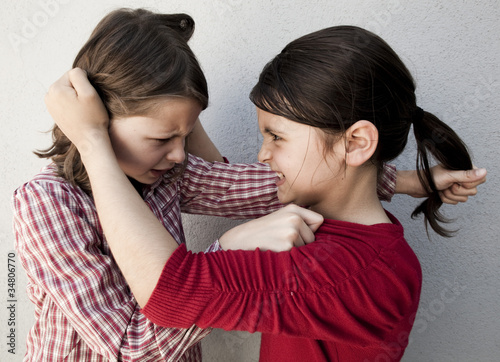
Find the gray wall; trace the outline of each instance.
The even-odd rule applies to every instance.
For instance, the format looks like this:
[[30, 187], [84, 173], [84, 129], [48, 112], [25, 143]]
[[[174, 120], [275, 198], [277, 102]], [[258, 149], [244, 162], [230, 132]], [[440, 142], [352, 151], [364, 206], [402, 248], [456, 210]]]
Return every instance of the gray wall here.
[[[445, 215], [455, 218], [460, 231], [454, 238], [445, 240], [432, 233], [432, 242], [427, 239], [422, 220], [412, 220], [409, 215], [419, 201], [400, 196], [385, 206], [400, 218], [406, 229], [406, 236], [421, 260], [424, 278], [421, 306], [404, 361], [497, 361], [500, 350], [499, 333], [500, 266], [498, 169], [500, 92], [500, 4], [498, 0], [480, 1], [444, 1], [304, 0], [290, 1], [258, 0], [108, 1], [3, 0], [0, 16], [0, 101], [2, 116], [1, 153], [0, 218], [1, 262], [0, 283], [0, 361], [20, 361], [24, 352], [25, 337], [33, 322], [33, 309], [25, 293], [26, 279], [20, 265], [16, 262], [16, 355], [7, 354], [9, 307], [7, 261], [9, 251], [13, 249], [11, 226], [10, 196], [16, 187], [34, 175], [44, 163], [31, 153], [33, 149], [49, 146], [50, 136], [44, 132], [53, 125], [43, 103], [43, 97], [49, 85], [71, 66], [72, 60], [100, 18], [115, 7], [145, 7], [164, 12], [187, 12], [195, 18], [197, 28], [191, 44], [206, 73], [210, 87], [211, 105], [202, 115], [203, 123], [220, 150], [233, 161], [250, 162], [255, 160], [259, 144], [254, 108], [248, 100], [248, 94], [264, 64], [288, 42], [301, 35], [330, 25], [353, 24], [368, 28], [385, 38], [402, 57], [416, 78], [420, 106], [440, 116], [454, 128], [470, 147], [476, 164], [489, 169], [489, 181], [468, 204], [444, 208]], [[217, 331], [204, 341], [205, 361], [256, 361], [258, 357], [259, 335]], [[204, 217], [185, 217], [185, 224], [191, 248], [201, 250], [233, 224], [228, 221]], [[407, 152], [395, 162], [400, 169], [413, 167], [415, 152], [411, 141]]]

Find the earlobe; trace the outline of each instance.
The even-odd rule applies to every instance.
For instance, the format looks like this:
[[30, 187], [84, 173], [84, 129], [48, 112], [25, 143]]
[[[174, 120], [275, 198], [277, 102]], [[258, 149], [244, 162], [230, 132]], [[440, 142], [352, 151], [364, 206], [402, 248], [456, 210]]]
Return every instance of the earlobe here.
[[352, 166], [361, 166], [373, 156], [378, 144], [378, 131], [374, 124], [365, 120], [360, 120], [349, 128], [346, 133], [346, 164]]

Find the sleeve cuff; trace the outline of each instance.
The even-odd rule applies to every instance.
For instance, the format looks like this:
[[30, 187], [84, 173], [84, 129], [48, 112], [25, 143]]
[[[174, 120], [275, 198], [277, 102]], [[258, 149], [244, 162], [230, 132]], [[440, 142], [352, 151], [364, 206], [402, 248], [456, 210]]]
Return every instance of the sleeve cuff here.
[[207, 253], [221, 251], [223, 250], [221, 246], [220, 245], [219, 240], [217, 240], [207, 248], [204, 253]]
[[395, 193], [397, 174], [396, 166], [389, 164], [384, 164], [382, 174], [377, 186], [377, 193], [380, 200], [390, 202]]
[[212, 284], [209, 277], [209, 272], [206, 265], [195, 262], [196, 255], [188, 251], [183, 243], [174, 252], [166, 263], [159, 280], [151, 296], [141, 312], [150, 320], [155, 324], [165, 327], [188, 328], [195, 324], [200, 312], [204, 310], [208, 299], [212, 292]]

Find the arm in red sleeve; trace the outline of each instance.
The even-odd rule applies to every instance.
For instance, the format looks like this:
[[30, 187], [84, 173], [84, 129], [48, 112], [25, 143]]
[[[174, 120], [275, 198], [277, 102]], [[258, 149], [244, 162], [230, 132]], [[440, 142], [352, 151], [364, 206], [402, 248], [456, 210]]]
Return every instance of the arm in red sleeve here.
[[[387, 262], [379, 259], [372, 249], [364, 248], [362, 257], [333, 244], [317, 241], [304, 247], [281, 253], [254, 251], [234, 251], [213, 253], [208, 255], [188, 253], [184, 246], [180, 246], [167, 262], [156, 288], [142, 312], [156, 324], [174, 327], [183, 327], [195, 324], [200, 327], [213, 327], [228, 330], [242, 330], [327, 340], [336, 339], [355, 338], [361, 342], [380, 338], [381, 330], [389, 329], [407, 314], [407, 306], [413, 308], [411, 292], [405, 292], [408, 288], [391, 269]], [[372, 291], [373, 285], [377, 285], [377, 290]]]

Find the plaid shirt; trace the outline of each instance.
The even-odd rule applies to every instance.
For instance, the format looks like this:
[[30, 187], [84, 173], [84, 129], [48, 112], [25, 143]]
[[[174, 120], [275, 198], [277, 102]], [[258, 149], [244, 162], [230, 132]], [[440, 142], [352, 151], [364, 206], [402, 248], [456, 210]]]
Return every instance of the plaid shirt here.
[[[13, 202], [16, 246], [22, 265], [28, 276], [27, 292], [35, 307], [35, 324], [28, 334], [25, 361], [201, 361], [201, 350], [198, 342], [210, 332], [193, 326], [188, 329], [162, 328], [151, 323], [142, 314], [126, 282], [113, 259], [103, 234], [92, 198], [57, 175], [55, 165], [49, 165], [30, 181], [15, 191]], [[181, 212], [238, 218], [253, 218], [262, 216], [281, 207], [275, 193], [275, 173], [263, 164], [238, 164], [210, 163], [189, 155], [187, 169], [177, 181], [169, 182], [170, 175], [143, 189], [143, 199], [179, 244], [185, 241], [181, 221]], [[391, 198], [395, 180], [395, 169], [388, 168], [378, 189], [385, 199]], [[211, 250], [217, 250], [219, 244], [215, 243]]]

